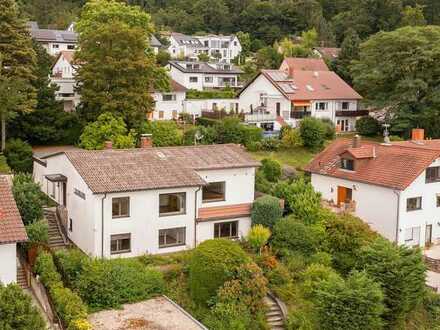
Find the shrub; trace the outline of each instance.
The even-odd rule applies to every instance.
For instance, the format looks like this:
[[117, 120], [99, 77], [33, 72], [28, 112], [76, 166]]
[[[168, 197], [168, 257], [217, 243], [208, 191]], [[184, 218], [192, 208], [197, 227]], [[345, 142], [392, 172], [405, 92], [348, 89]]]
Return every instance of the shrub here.
[[273, 186], [273, 184], [267, 180], [263, 172], [259, 169], [256, 171], [255, 182], [255, 190], [262, 193], [269, 194], [271, 193]]
[[304, 146], [309, 149], [313, 150], [317, 150], [323, 147], [325, 141], [326, 131], [326, 127], [324, 123], [320, 120], [316, 118], [311, 117], [307, 117], [302, 119], [300, 125], [300, 134], [303, 141]]
[[261, 140], [261, 146], [263, 150], [268, 151], [277, 151], [281, 146], [281, 142], [278, 138], [270, 137], [269, 138], [265, 138]]
[[203, 117], [200, 117], [196, 118], [196, 124], [202, 126], [208, 127], [212, 127], [219, 122], [219, 120], [208, 118]]
[[38, 274], [43, 285], [47, 288], [58, 286], [62, 286], [61, 277], [59, 273], [58, 273], [51, 254], [47, 252], [40, 252], [36, 260], [34, 267], [34, 271]]
[[243, 142], [244, 138], [244, 132], [241, 126], [243, 126], [238, 118], [228, 117], [215, 124], [214, 127], [217, 133], [217, 142], [222, 144], [225, 143], [234, 143], [239, 144]]
[[232, 90], [210, 90], [200, 91], [192, 89], [187, 90], [187, 99], [224, 99], [235, 98], [235, 92]]
[[253, 249], [257, 251], [261, 252], [261, 250], [267, 243], [271, 235], [271, 231], [267, 228], [260, 224], [257, 224], [252, 227], [248, 234], [247, 239], [247, 240]]
[[327, 140], [331, 140], [335, 139], [336, 135], [335, 125], [334, 124], [332, 120], [328, 118], [322, 118], [321, 120], [324, 125], [325, 129], [325, 139]]
[[90, 262], [89, 257], [84, 254], [81, 250], [77, 249], [62, 249], [55, 252], [54, 256], [54, 260], [58, 270], [60, 272], [64, 282], [69, 287], [73, 287], [75, 283], [78, 279], [86, 264]]
[[261, 161], [262, 166], [261, 169], [267, 180], [271, 182], [277, 182], [280, 178], [282, 174], [282, 169], [280, 163], [275, 160], [268, 158], [266, 158]]
[[310, 256], [309, 263], [312, 264], [322, 264], [320, 265], [331, 267], [332, 265], [332, 255], [326, 252], [320, 251]]
[[401, 137], [396, 135], [390, 135], [389, 137], [390, 141], [394, 142], [403, 141], [405, 140]]
[[26, 226], [26, 230], [29, 240], [27, 243], [32, 244], [47, 244], [49, 239], [48, 234], [48, 225], [46, 221], [42, 220], [35, 222]]
[[255, 141], [248, 143], [246, 146], [247, 150], [251, 152], [261, 151], [262, 149], [262, 143], [260, 141], [254, 142]]
[[15, 176], [13, 182], [13, 194], [18, 208], [21, 216], [25, 225], [31, 224], [43, 218], [43, 205], [42, 196], [39, 185], [33, 182], [31, 176], [22, 174], [18, 174], [20, 175]]
[[381, 128], [378, 120], [370, 116], [366, 116], [359, 118], [356, 122], [356, 131], [360, 134], [366, 136], [374, 136], [379, 134]]
[[239, 245], [232, 241], [224, 239], [205, 240], [194, 250], [192, 258], [189, 265], [189, 278], [190, 292], [192, 297], [195, 302], [202, 305], [207, 304], [208, 300], [214, 296], [219, 288], [228, 280], [232, 278], [233, 273], [240, 265], [249, 261], [249, 258]]
[[430, 322], [432, 325], [436, 325], [440, 324], [440, 295], [437, 293], [432, 292], [434, 291], [427, 290], [423, 301], [423, 305], [429, 316]]
[[207, 317], [203, 321], [206, 326], [210, 329], [215, 330], [227, 330], [231, 329], [238, 330], [243, 330], [252, 329], [252, 317], [249, 311], [246, 306], [242, 303], [216, 303], [211, 310]]
[[285, 148], [292, 148], [299, 147], [303, 145], [303, 141], [301, 137], [300, 132], [298, 129], [294, 129], [290, 128], [284, 131], [282, 135], [281, 142], [282, 140], [282, 146]]
[[282, 217], [283, 211], [280, 206], [280, 202], [278, 198], [269, 195], [265, 195], [256, 199], [252, 207], [251, 217], [253, 225], [261, 224], [267, 227], [272, 228], [278, 220]]
[[320, 286], [322, 281], [337, 281], [341, 279], [341, 278], [331, 267], [319, 264], [312, 264], [307, 267], [305, 271], [300, 274], [303, 280], [302, 287], [303, 292], [306, 298], [312, 298]]
[[287, 267], [281, 263], [278, 263], [274, 268], [267, 272], [267, 278], [270, 284], [274, 286], [282, 286], [288, 283], [291, 279], [289, 271]]
[[37, 309], [32, 302], [30, 295], [26, 294], [17, 284], [11, 284], [4, 286], [0, 281], [0, 329], [11, 330], [15, 329], [20, 330], [46, 330], [46, 325], [44, 320]]
[[242, 131], [243, 138], [242, 139], [242, 144], [246, 146], [253, 143], [260, 142], [262, 141], [263, 137], [263, 130], [260, 128], [256, 126], [248, 125], [242, 125], [241, 129]]
[[[198, 144], [212, 144], [216, 142], [217, 138], [217, 133], [215, 129], [213, 127], [209, 126], [205, 127], [206, 126], [195, 126], [197, 127], [193, 127], [185, 132], [183, 138], [183, 144], [186, 145], [194, 145], [195, 141]], [[197, 133], [201, 138], [196, 141], [195, 137]]]
[[312, 330], [316, 329], [315, 325], [313, 321], [313, 318], [309, 315], [310, 313], [304, 310], [297, 308], [289, 312], [286, 323], [287, 330], [295, 330], [299, 329], [304, 330]]
[[150, 122], [146, 122], [141, 129], [141, 133], [148, 133], [152, 134], [153, 144], [157, 147], [172, 146], [181, 145], [182, 141], [182, 137], [178, 128], [177, 124], [173, 121], [152, 121]]
[[33, 156], [32, 147], [27, 143], [19, 139], [10, 139], [7, 144], [4, 153], [7, 160], [7, 163], [12, 170], [17, 173], [19, 172], [30, 173], [32, 172], [33, 164]]

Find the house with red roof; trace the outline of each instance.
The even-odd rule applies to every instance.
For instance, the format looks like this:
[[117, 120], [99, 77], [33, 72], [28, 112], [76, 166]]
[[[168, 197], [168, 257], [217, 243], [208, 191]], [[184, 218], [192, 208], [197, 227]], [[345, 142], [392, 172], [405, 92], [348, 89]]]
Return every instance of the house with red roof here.
[[355, 130], [355, 123], [358, 118], [369, 113], [359, 109], [359, 101], [363, 98], [358, 93], [334, 72], [329, 70], [323, 59], [293, 58], [288, 58], [283, 61], [279, 70], [263, 70], [239, 92], [240, 110], [247, 114], [246, 121], [250, 124], [255, 124], [267, 130], [279, 130], [283, 124], [297, 127], [302, 118], [309, 116], [331, 120], [337, 127], [339, 131], [347, 132]]
[[388, 143], [379, 143], [368, 141], [362, 141], [358, 135], [353, 140], [345, 139], [336, 140], [314, 158], [305, 169], [311, 174], [311, 182], [315, 190], [321, 193], [324, 200], [337, 209], [350, 211], [362, 219], [379, 233], [388, 239], [399, 244], [410, 246], [427, 246], [440, 242], [440, 140], [424, 140], [422, 129], [414, 129], [411, 141]]
[[7, 284], [17, 282], [17, 270], [18, 266], [17, 257], [17, 243], [27, 241], [27, 236], [26, 231], [12, 193], [12, 184], [7, 176], [0, 176], [0, 283]]

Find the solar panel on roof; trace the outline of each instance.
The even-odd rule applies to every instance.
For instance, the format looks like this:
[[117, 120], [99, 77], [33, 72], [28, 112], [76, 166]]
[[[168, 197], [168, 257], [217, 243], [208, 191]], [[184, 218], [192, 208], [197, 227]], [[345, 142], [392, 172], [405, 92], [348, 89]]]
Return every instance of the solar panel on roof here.
[[284, 92], [289, 93], [294, 93], [297, 89], [297, 88], [294, 84], [290, 83], [281, 83], [279, 84], [281, 88], [282, 88]]

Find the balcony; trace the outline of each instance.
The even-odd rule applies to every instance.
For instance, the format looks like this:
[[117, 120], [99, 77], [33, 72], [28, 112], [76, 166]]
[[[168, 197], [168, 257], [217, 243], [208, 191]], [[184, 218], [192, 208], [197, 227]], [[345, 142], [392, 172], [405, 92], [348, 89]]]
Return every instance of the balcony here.
[[248, 123], [251, 122], [272, 122], [276, 120], [276, 118], [277, 118], [275, 114], [267, 113], [254, 113], [250, 114], [245, 114], [244, 117], [244, 121]]
[[369, 110], [337, 110], [336, 112], [336, 116], [343, 117], [353, 117], [366, 116], [369, 114]]
[[307, 117], [311, 116], [311, 111], [291, 111], [290, 114], [290, 119], [304, 119], [302, 118]]

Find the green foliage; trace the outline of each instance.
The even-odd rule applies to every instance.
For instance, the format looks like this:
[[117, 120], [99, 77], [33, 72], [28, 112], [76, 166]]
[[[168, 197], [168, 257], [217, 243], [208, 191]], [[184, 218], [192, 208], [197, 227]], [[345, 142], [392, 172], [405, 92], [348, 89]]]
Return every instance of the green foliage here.
[[337, 59], [332, 62], [331, 66], [334, 71], [342, 78], [351, 85], [352, 83], [352, 78], [350, 70], [350, 65], [353, 60], [359, 60], [359, 52], [361, 40], [355, 30], [350, 28], [346, 31], [344, 39], [341, 45], [341, 50], [339, 55]]
[[282, 142], [282, 146], [289, 149], [292, 148], [299, 147], [303, 146], [303, 142], [302, 138], [298, 129], [295, 129], [289, 128], [283, 132], [281, 140]]
[[7, 287], [0, 283], [0, 329], [10, 330], [14, 329], [21, 330], [43, 330], [47, 328], [44, 320], [37, 309], [33, 304], [30, 296], [23, 291], [17, 284], [9, 284]]
[[[203, 126], [199, 125], [191, 128], [184, 133], [183, 138], [183, 144], [186, 145], [194, 145], [195, 141], [199, 144], [214, 144], [217, 139], [217, 133], [215, 129], [211, 126]], [[194, 139], [197, 133], [200, 138], [201, 135], [201, 139]]]
[[275, 160], [268, 158], [266, 158], [261, 161], [262, 166], [261, 167], [262, 172], [268, 181], [272, 182], [276, 182], [281, 178], [282, 170], [280, 163]]
[[261, 251], [261, 250], [267, 243], [271, 235], [271, 233], [270, 229], [260, 224], [257, 224], [252, 227], [248, 234], [247, 238], [246, 238], [248, 242], [253, 249], [257, 251]]
[[39, 278], [43, 285], [47, 288], [58, 286], [62, 286], [61, 277], [57, 270], [51, 254], [50, 253], [41, 251], [38, 256], [35, 263], [34, 268], [35, 273], [39, 275]]
[[180, 145], [182, 142], [182, 137], [180, 133], [176, 123], [173, 121], [150, 121], [145, 123], [141, 129], [141, 133], [148, 133], [152, 134], [153, 145], [157, 147], [172, 146]]
[[256, 60], [255, 58], [256, 65], [258, 69], [277, 69], [279, 68], [281, 64], [283, 59], [283, 55], [278, 52], [278, 50], [271, 46], [267, 46], [259, 50], [256, 54]]
[[335, 139], [336, 135], [336, 131], [335, 126], [332, 120], [328, 118], [322, 118], [321, 120], [324, 125], [325, 129], [325, 133], [324, 136], [326, 140], [331, 140]]
[[360, 134], [366, 136], [376, 136], [380, 132], [381, 128], [380, 124], [378, 120], [370, 116], [360, 117], [356, 122], [356, 131]]
[[240, 144], [243, 140], [243, 130], [241, 129], [242, 125], [238, 118], [228, 117], [219, 122], [215, 124], [214, 128], [216, 129], [217, 133], [217, 142], [222, 144], [225, 143], [235, 143]]
[[23, 221], [25, 225], [31, 224], [43, 218], [43, 205], [42, 196], [39, 185], [33, 182], [31, 175], [19, 174], [14, 177], [13, 182], [13, 186], [12, 191], [19, 211]]
[[54, 256], [54, 260], [57, 267], [63, 279], [63, 282], [69, 287], [73, 287], [75, 283], [78, 279], [86, 264], [90, 262], [90, 260], [88, 256], [84, 254], [81, 250], [77, 249], [70, 249], [68, 250], [62, 249], [55, 252]]
[[249, 259], [246, 254], [236, 242], [224, 239], [208, 240], [203, 242], [194, 250], [192, 258], [189, 265], [189, 278], [190, 292], [193, 300], [197, 303], [202, 305], [207, 304], [209, 299], [215, 296], [218, 289], [227, 281], [231, 279], [234, 271], [241, 265], [249, 261]]
[[423, 26], [427, 24], [423, 11], [423, 6], [419, 4], [417, 4], [413, 7], [409, 6], [405, 6], [405, 7], [402, 12], [402, 16], [400, 24], [402, 26]]
[[171, 57], [168, 51], [162, 49], [161, 48], [156, 56], [156, 61], [160, 66], [165, 67], [168, 63], [170, 61]]
[[285, 38], [279, 43], [279, 47], [284, 57], [311, 57], [313, 54], [313, 47], [317, 46], [318, 40], [318, 35], [316, 29], [312, 29], [308, 31], [303, 31], [301, 34], [301, 39], [300, 43], [294, 43], [290, 38]]
[[272, 192], [273, 184], [267, 180], [264, 174], [261, 170], [257, 170], [256, 172], [255, 183], [255, 190], [262, 193], [269, 194]]
[[252, 208], [251, 217], [253, 226], [259, 224], [271, 228], [281, 219], [283, 212], [282, 208], [280, 206], [280, 202], [278, 198], [269, 195], [265, 195], [256, 199], [253, 204]]
[[272, 137], [268, 137], [270, 138], [265, 138], [261, 140], [261, 148], [262, 150], [271, 151], [277, 151], [281, 146], [281, 142], [278, 138]]
[[341, 277], [331, 267], [315, 263], [314, 265], [313, 263], [305, 269], [301, 274], [302, 280], [302, 290], [305, 297], [311, 299], [316, 298], [317, 290], [319, 290], [321, 286], [323, 281], [334, 282], [341, 281]]
[[48, 226], [47, 222], [43, 220], [39, 220], [26, 226], [26, 230], [29, 240], [27, 243], [34, 244], [47, 244], [49, 239], [48, 234]]
[[427, 291], [423, 301], [423, 305], [429, 316], [430, 321], [433, 326], [436, 325], [440, 324], [440, 295], [437, 293], [432, 292], [428, 290]]
[[255, 126], [249, 125], [242, 125], [241, 128], [243, 135], [242, 144], [246, 146], [247, 146], [253, 143], [257, 143], [263, 140], [263, 130], [260, 128]]
[[12, 139], [8, 141], [8, 142], [4, 153], [6, 157], [9, 167], [15, 172], [22, 172], [31, 173], [33, 166], [33, 160], [32, 155], [33, 157], [32, 147], [27, 143], [19, 139]]
[[232, 90], [228, 89], [222, 90], [207, 90], [201, 91], [193, 89], [189, 89], [186, 93], [186, 98], [189, 99], [231, 99], [236, 97], [236, 93]]
[[9, 167], [7, 163], [6, 157], [4, 155], [0, 155], [0, 174], [9, 174], [11, 173], [11, 169]]
[[305, 147], [311, 150], [317, 150], [323, 147], [324, 145], [326, 133], [326, 128], [323, 122], [317, 118], [311, 117], [307, 117], [302, 119], [300, 123], [300, 133], [303, 143]]

